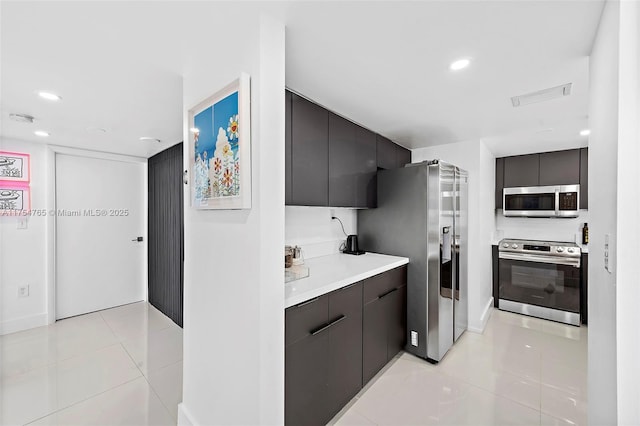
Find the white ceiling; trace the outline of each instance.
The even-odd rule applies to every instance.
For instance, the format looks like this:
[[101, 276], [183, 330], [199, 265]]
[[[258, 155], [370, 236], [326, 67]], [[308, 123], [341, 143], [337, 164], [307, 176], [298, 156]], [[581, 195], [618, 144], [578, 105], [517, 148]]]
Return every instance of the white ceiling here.
[[[603, 5], [603, 1], [532, 1], [362, 2], [242, 2], [240, 17], [265, 11], [283, 20], [287, 26], [287, 86], [336, 111], [411, 148], [483, 137], [498, 155], [586, 145], [586, 140], [576, 133], [587, 124], [588, 80], [588, 57]], [[148, 157], [182, 139], [182, 71], [197, 64], [197, 49], [192, 41], [205, 32], [215, 31], [214, 18], [225, 15], [230, 6], [222, 3], [146, 2], [1, 2], [1, 133], [2, 137], [43, 142], [32, 133], [39, 128], [50, 132], [49, 143]], [[566, 98], [513, 109], [509, 97], [573, 81], [572, 95]], [[455, 74], [447, 70], [450, 62], [461, 56], [472, 57], [471, 67]], [[9, 112], [27, 113], [36, 117], [36, 124], [28, 125], [7, 120]], [[45, 89], [59, 93], [64, 99], [56, 104], [39, 99], [34, 92]], [[162, 139], [162, 144], [138, 141], [142, 135]], [[105, 135], [88, 133], [86, 127], [107, 128]]]

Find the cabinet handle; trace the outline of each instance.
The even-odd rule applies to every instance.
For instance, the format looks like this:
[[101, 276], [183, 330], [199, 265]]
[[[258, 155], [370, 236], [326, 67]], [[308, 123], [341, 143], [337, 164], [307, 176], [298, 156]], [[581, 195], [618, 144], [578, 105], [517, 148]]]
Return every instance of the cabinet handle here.
[[346, 317], [345, 315], [341, 315], [341, 316], [334, 320], [317, 329], [311, 331], [310, 333], [311, 335], [315, 335], [320, 333], [326, 330], [345, 319]]
[[393, 289], [379, 296], [378, 295], [378, 299], [381, 299], [385, 297], [398, 290], [397, 286], [396, 288]]
[[316, 298], [311, 299], [307, 301], [301, 303], [297, 305], [294, 306], [298, 307], [301, 307], [312, 303], [320, 299], [318, 298], [320, 297], [316, 297]]

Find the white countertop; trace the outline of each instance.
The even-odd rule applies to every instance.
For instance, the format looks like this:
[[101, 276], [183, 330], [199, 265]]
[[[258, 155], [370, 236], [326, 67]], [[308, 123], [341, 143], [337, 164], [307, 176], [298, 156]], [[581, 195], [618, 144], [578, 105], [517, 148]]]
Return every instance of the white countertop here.
[[310, 271], [309, 277], [294, 281], [285, 284], [285, 308], [295, 305], [365, 279], [409, 263], [409, 258], [372, 253], [357, 256], [340, 253], [306, 260], [305, 265], [309, 267]]

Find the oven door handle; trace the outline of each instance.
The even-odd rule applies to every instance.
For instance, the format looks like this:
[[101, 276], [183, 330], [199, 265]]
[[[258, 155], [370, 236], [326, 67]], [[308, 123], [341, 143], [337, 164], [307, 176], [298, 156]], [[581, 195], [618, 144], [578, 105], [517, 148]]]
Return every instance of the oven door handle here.
[[505, 252], [501, 252], [499, 255], [499, 259], [505, 259], [509, 260], [522, 261], [543, 263], [564, 265], [568, 266], [572, 266], [576, 268], [580, 268], [580, 258], [571, 258], [550, 256], [546, 256], [530, 254], [513, 253]]

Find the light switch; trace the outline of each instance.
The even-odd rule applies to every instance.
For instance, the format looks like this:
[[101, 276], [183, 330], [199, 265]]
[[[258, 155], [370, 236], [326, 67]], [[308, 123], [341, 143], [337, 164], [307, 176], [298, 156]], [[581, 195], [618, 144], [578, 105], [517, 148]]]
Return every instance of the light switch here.
[[23, 216], [18, 218], [17, 229], [22, 230], [24, 230], [28, 228], [28, 220], [26, 216]]
[[610, 250], [610, 244], [611, 246], [610, 238], [610, 234], [605, 234], [604, 253], [604, 262], [605, 270], [606, 270], [610, 273], [612, 273], [612, 262]]

